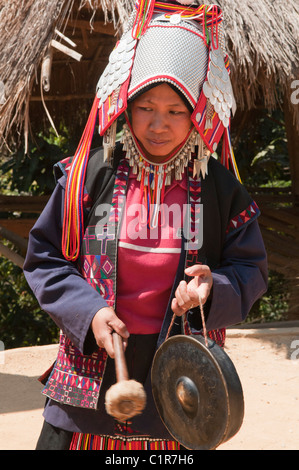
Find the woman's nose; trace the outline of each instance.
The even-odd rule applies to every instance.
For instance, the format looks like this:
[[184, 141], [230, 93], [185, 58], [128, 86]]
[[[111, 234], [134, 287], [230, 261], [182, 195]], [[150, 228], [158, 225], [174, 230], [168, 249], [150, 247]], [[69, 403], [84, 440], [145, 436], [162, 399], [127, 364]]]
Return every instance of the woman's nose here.
[[167, 127], [167, 122], [166, 118], [163, 113], [157, 113], [159, 112], [153, 114], [150, 124], [150, 129], [155, 132], [164, 132]]

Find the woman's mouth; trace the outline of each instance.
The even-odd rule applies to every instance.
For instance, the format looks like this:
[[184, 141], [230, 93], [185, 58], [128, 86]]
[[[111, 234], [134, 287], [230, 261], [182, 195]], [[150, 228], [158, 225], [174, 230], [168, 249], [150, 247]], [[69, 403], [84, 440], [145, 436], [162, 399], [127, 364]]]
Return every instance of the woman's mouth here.
[[153, 146], [160, 146], [158, 147], [168, 144], [168, 141], [166, 140], [160, 140], [152, 139], [148, 139], [149, 144]]

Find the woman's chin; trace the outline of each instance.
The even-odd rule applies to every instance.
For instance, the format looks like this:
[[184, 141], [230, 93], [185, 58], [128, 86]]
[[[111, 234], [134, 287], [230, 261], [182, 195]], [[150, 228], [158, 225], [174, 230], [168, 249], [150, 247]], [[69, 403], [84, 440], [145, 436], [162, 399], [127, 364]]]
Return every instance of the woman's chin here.
[[145, 152], [145, 155], [147, 158], [155, 163], [159, 163], [165, 161], [170, 155], [174, 153], [175, 149], [176, 148], [170, 148], [170, 146], [169, 145], [161, 144], [155, 144], [150, 146], [144, 147], [143, 148]]

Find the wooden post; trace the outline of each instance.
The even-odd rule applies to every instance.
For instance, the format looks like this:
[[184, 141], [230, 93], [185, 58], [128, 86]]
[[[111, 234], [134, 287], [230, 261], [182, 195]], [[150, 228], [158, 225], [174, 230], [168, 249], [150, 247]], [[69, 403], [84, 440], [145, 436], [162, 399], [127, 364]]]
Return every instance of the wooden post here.
[[41, 69], [41, 81], [44, 91], [48, 92], [50, 89], [50, 81], [52, 64], [53, 56], [53, 51], [52, 47], [49, 47], [43, 59]]
[[22, 269], [23, 267], [24, 262], [24, 258], [19, 255], [9, 248], [2, 243], [0, 241], [0, 256], [2, 256], [8, 259]]
[[294, 107], [299, 107], [299, 103], [295, 104], [291, 103], [289, 96], [285, 96], [284, 103], [284, 113], [286, 130], [288, 150], [290, 163], [290, 171], [291, 175], [292, 187], [293, 202], [295, 206], [299, 206], [299, 131], [296, 125], [295, 120], [295, 113], [299, 111]]

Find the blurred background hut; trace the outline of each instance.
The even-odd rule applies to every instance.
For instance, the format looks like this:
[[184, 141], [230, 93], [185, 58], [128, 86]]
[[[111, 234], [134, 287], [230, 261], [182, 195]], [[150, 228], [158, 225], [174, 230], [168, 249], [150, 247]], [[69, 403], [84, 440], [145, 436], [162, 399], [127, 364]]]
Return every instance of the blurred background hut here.
[[[122, 31], [135, 4], [135, 0], [9, 0], [0, 0], [0, 136], [1, 154], [4, 158], [19, 147], [26, 153], [31, 142], [41, 132], [48, 130], [50, 126], [60, 135], [62, 123], [72, 138], [80, 138], [94, 97], [96, 84], [107, 63], [109, 55]], [[276, 270], [285, 276], [291, 291], [289, 318], [299, 319], [299, 250], [298, 246], [299, 228], [299, 68], [298, 55], [299, 33], [299, 0], [256, 0], [218, 0], [224, 15], [227, 48], [231, 65], [233, 86], [238, 108], [232, 123], [235, 145], [251, 123], [258, 125], [257, 115], [260, 109], [271, 111], [278, 109], [282, 112], [287, 138], [291, 186], [286, 188], [249, 188], [262, 210], [260, 222], [268, 252], [270, 269]], [[48, 196], [10, 196], [1, 194], [0, 199], [0, 214], [15, 212], [34, 214], [31, 218], [18, 219], [2, 217], [0, 221], [0, 236], [13, 242], [19, 248], [18, 259], [15, 252], [0, 245], [0, 252], [21, 266], [29, 230], [35, 218], [44, 206]]]

